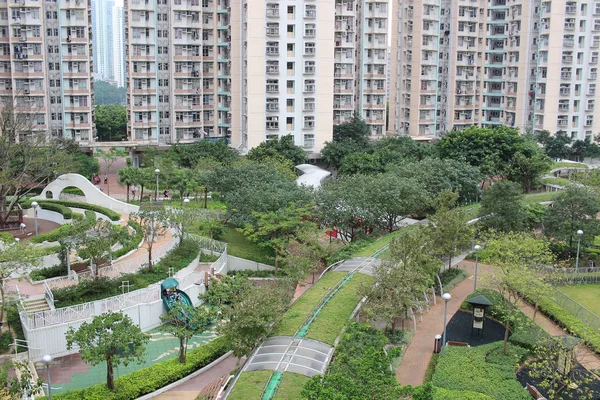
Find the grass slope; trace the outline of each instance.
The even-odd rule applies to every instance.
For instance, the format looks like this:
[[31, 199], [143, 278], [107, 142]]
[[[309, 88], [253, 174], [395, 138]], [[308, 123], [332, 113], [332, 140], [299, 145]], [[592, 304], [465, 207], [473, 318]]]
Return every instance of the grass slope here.
[[273, 331], [272, 336], [291, 336], [295, 334], [310, 313], [319, 302], [347, 273], [345, 272], [329, 272], [318, 281], [297, 300], [283, 316], [281, 320], [278, 322]]
[[262, 371], [252, 371], [244, 372], [240, 375], [231, 392], [227, 398], [230, 400], [239, 400], [260, 399], [262, 392], [272, 373], [269, 369]]
[[274, 253], [270, 250], [260, 246], [256, 243], [252, 242], [241, 233], [231, 226], [225, 226], [222, 237], [218, 239], [228, 242], [228, 254], [234, 256], [270, 265], [274, 265]]
[[279, 386], [274, 396], [274, 400], [281, 400], [300, 399], [302, 390], [304, 386], [309, 380], [310, 378], [296, 373], [286, 372], [283, 376]]
[[348, 320], [352, 312], [362, 297], [358, 293], [358, 289], [362, 283], [371, 284], [375, 281], [372, 277], [358, 273], [348, 281], [323, 308], [320, 313], [310, 327], [307, 334], [307, 338], [318, 340], [328, 344], [333, 345], [335, 340]]
[[600, 303], [598, 300], [600, 297], [600, 284], [581, 284], [583, 285], [561, 286], [560, 290], [596, 314], [600, 316]]

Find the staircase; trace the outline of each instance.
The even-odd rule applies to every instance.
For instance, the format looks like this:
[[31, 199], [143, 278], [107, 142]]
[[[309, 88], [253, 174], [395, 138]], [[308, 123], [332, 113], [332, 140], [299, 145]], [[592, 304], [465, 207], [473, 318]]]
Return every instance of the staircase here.
[[50, 310], [50, 308], [45, 298], [40, 298], [36, 299], [24, 299], [23, 302], [24, 309], [29, 313], [32, 313], [41, 311]]

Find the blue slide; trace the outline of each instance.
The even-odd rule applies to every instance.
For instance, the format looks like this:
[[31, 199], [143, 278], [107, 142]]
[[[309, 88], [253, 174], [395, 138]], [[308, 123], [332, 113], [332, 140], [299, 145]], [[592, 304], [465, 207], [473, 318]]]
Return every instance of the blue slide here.
[[[165, 306], [168, 311], [175, 306], [178, 301], [188, 306], [193, 307], [193, 303], [187, 294], [183, 291], [177, 289], [178, 283], [176, 279], [172, 278], [168, 278], [162, 282], [161, 287], [161, 297]], [[186, 321], [190, 319], [185, 313], [182, 316]]]

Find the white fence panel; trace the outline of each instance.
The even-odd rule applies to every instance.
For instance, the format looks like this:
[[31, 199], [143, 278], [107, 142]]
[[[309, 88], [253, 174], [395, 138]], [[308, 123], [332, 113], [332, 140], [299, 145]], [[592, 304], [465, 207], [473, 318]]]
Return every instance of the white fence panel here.
[[229, 255], [227, 258], [227, 270], [233, 270], [237, 271], [242, 270], [274, 270], [276, 267], [244, 259]]

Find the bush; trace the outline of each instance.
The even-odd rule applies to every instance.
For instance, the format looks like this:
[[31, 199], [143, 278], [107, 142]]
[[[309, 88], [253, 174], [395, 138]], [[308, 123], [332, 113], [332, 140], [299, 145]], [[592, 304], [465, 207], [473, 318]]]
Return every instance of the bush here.
[[4, 352], [10, 349], [10, 345], [13, 343], [13, 339], [12, 334], [8, 331], [4, 331], [0, 336], [0, 352]]
[[10, 233], [6, 232], [0, 232], [0, 241], [4, 243], [5, 244], [11, 244], [15, 242], [14, 238]]
[[485, 394], [471, 391], [453, 391], [442, 388], [434, 387], [433, 390], [433, 400], [493, 400], [493, 398]]
[[34, 270], [28, 275], [32, 281], [39, 281], [55, 277], [66, 276], [68, 272], [66, 265], [59, 264], [55, 266]]
[[128, 226], [132, 228], [135, 232], [133, 235], [129, 234], [126, 242], [122, 243], [122, 247], [113, 253], [113, 259], [115, 259], [125, 255], [131, 251], [138, 248], [138, 244], [139, 245], [143, 238], [143, 233], [140, 224], [133, 220], [128, 220]]
[[[96, 205], [83, 202], [79, 202], [62, 200], [36, 200], [43, 207], [47, 208], [47, 205], [60, 205], [66, 207], [70, 207], [83, 209], [88, 210], [95, 211], [107, 216], [113, 221], [119, 221], [121, 218], [120, 214], [107, 208]], [[27, 200], [24, 204], [30, 206], [32, 200]]]
[[[6, 308], [6, 316], [9, 327], [13, 330], [15, 334], [17, 339], [21, 340], [25, 340], [25, 338], [20, 318], [18, 308], [16, 304], [12, 304]], [[17, 352], [24, 352], [28, 349], [19, 346], [17, 349]]]
[[39, 235], [30, 239], [32, 243], [41, 243], [45, 241], [52, 242], [58, 241], [68, 236], [72, 236], [81, 230], [86, 229], [94, 225], [96, 221], [96, 214], [92, 211], [85, 211], [85, 218], [82, 223], [78, 224], [66, 224], [59, 227], [59, 228], [47, 233]]
[[506, 356], [502, 352], [503, 342], [497, 342], [491, 344], [474, 347], [451, 347], [447, 348], [445, 356], [439, 359], [432, 381], [433, 386], [455, 391], [469, 391], [482, 393], [498, 400], [525, 400], [530, 398], [527, 392], [516, 379], [515, 374], [516, 366], [526, 358], [528, 351], [517, 346], [509, 344]]
[[79, 285], [53, 290], [56, 307], [64, 307], [107, 298], [121, 294], [121, 289], [122, 281], [129, 280], [131, 285], [135, 290], [143, 288], [160, 281], [169, 276], [169, 268], [173, 268], [174, 273], [188, 266], [196, 257], [199, 251], [199, 247], [194, 241], [184, 241], [182, 245], [172, 250], [159, 262], [154, 265], [152, 269], [148, 268], [142, 269], [137, 273], [126, 274], [114, 279], [102, 278], [80, 281]]
[[[444, 292], [448, 292], [459, 283], [465, 279], [469, 274], [466, 270], [458, 268], [450, 268], [440, 273], [439, 276], [443, 286]], [[436, 278], [436, 292], [441, 294], [441, 288], [439, 287], [439, 283]]]
[[227, 272], [227, 276], [235, 276], [237, 275], [249, 278], [260, 278], [277, 277], [281, 277], [286, 276], [285, 270], [278, 270], [276, 274], [274, 270], [241, 270], [237, 271], [231, 270]]
[[204, 367], [222, 356], [231, 348], [225, 337], [220, 337], [195, 349], [187, 351], [186, 364], [181, 364], [176, 357], [120, 377], [115, 379], [115, 391], [111, 392], [103, 383], [83, 389], [75, 390], [62, 394], [56, 394], [52, 397], [58, 400], [133, 400], [146, 394], [151, 393]]

